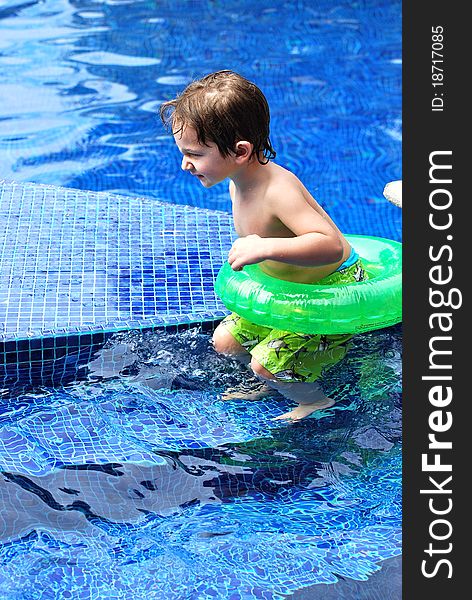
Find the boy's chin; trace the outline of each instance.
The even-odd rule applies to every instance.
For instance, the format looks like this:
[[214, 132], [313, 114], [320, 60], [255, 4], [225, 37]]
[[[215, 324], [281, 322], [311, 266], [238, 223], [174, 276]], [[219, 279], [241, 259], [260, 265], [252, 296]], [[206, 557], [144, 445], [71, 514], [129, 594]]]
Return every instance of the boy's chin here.
[[206, 188], [210, 188], [214, 186], [212, 185], [216, 185], [212, 182], [211, 182], [204, 178], [199, 178], [199, 180], [202, 186]]

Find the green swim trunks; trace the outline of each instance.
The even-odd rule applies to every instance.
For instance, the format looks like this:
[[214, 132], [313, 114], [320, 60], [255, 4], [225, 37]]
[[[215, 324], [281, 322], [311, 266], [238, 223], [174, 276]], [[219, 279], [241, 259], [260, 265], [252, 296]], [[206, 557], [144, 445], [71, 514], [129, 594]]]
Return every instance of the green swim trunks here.
[[[348, 349], [348, 343], [353, 334], [343, 334], [329, 335], [294, 333], [255, 324], [233, 312], [221, 322], [239, 343], [264, 367], [280, 381], [295, 382], [314, 382], [322, 375], [324, 371], [338, 362], [344, 357]], [[339, 271], [334, 272], [322, 280], [318, 281], [316, 285], [348, 283], [366, 280], [367, 276], [362, 266], [361, 261], [357, 260], [354, 264]]]

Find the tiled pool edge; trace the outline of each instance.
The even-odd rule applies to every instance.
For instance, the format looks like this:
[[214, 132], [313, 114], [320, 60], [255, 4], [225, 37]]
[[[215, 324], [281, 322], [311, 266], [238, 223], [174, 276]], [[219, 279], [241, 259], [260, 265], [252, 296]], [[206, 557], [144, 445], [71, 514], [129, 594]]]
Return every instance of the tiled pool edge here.
[[[76, 379], [79, 369], [89, 363], [108, 341], [113, 339], [115, 335], [124, 331], [137, 331], [132, 328], [118, 331], [87, 333], [70, 336], [59, 336], [39, 339], [22, 340], [0, 343], [0, 384], [7, 385], [54, 385], [63, 384]], [[210, 334], [221, 320], [211, 320], [139, 329], [139, 333], [143, 335], [160, 331], [171, 333], [192, 329], [197, 329], [201, 332]]]
[[213, 282], [220, 265], [224, 262], [234, 234], [230, 215], [222, 212], [164, 203], [154, 199], [122, 196], [104, 192], [92, 192], [41, 184], [0, 180], [0, 213], [3, 244], [0, 248], [0, 325], [0, 364], [4, 370], [16, 364], [35, 364], [61, 359], [67, 354], [102, 344], [117, 331], [169, 329], [219, 322], [228, 312], [213, 292]]

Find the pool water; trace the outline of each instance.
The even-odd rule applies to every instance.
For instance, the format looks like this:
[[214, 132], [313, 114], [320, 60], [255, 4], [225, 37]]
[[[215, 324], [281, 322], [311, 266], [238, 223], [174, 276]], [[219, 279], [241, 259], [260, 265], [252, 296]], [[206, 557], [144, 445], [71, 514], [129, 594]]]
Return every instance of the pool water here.
[[180, 173], [180, 155], [156, 115], [160, 102], [175, 96], [191, 80], [218, 69], [231, 68], [257, 82], [266, 95], [271, 107], [271, 137], [279, 163], [294, 171], [346, 232], [401, 238], [401, 212], [384, 200], [382, 190], [387, 182], [401, 179], [401, 1], [369, 0], [334, 2], [330, 0], [303, 0], [282, 2], [242, 0], [166, 0], [156, 3], [149, 0], [54, 0], [21, 2], [9, 0], [0, 7], [0, 127], [1, 177], [91, 190], [108, 190], [118, 193], [156, 197], [165, 201], [230, 211], [226, 182], [207, 190], [190, 177]]
[[34, 389], [2, 401], [2, 545], [1, 549], [3, 598], [276, 598], [312, 583], [333, 584], [340, 579], [366, 580], [388, 559], [399, 554], [401, 539], [401, 445], [400, 330], [395, 328], [358, 337], [346, 359], [329, 372], [328, 390], [339, 400], [335, 407], [318, 416], [289, 426], [271, 420], [290, 406], [279, 394], [255, 402], [239, 399], [224, 402], [220, 393], [248, 378], [244, 368], [213, 353], [208, 336], [194, 329], [179, 333], [124, 333], [111, 340], [76, 381], [59, 389]]
[[[324, 377], [328, 393], [337, 398], [335, 407], [292, 426], [271, 420], [290, 406], [277, 393], [257, 401], [222, 399], [226, 388], [255, 384], [243, 366], [214, 354], [207, 331], [195, 327], [181, 331], [127, 332], [114, 335], [68, 382], [54, 386], [20, 380], [0, 390], [0, 505], [0, 599], [37, 599], [275, 599], [305, 593], [312, 597], [362, 598], [362, 582], [373, 581], [401, 550], [401, 330], [400, 326], [356, 336], [350, 353]], [[272, 138], [279, 162], [295, 172], [344, 231], [401, 239], [401, 211], [381, 196], [385, 183], [401, 178], [401, 3], [378, 0], [334, 3], [330, 0], [273, 2], [227, 1], [46, 0], [25, 2], [7, 1], [0, 6], [0, 177], [153, 198], [173, 203], [230, 211], [226, 184], [205, 191], [197, 181], [180, 172], [180, 155], [155, 116], [160, 102], [176, 95], [191, 79], [217, 69], [232, 68], [260, 84], [272, 108]], [[386, 585], [377, 589], [378, 597], [400, 599], [400, 589]]]

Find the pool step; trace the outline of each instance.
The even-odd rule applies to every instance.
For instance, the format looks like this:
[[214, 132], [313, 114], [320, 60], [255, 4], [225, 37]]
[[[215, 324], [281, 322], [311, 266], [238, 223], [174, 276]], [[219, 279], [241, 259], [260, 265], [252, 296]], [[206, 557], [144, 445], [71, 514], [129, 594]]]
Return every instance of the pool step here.
[[0, 368], [30, 368], [82, 352], [89, 353], [114, 333], [126, 330], [180, 327], [192, 324], [217, 322], [228, 312], [214, 293], [213, 283], [235, 237], [231, 216], [223, 212], [167, 203], [144, 197], [129, 197], [106, 192], [85, 191], [48, 185], [0, 180]]

